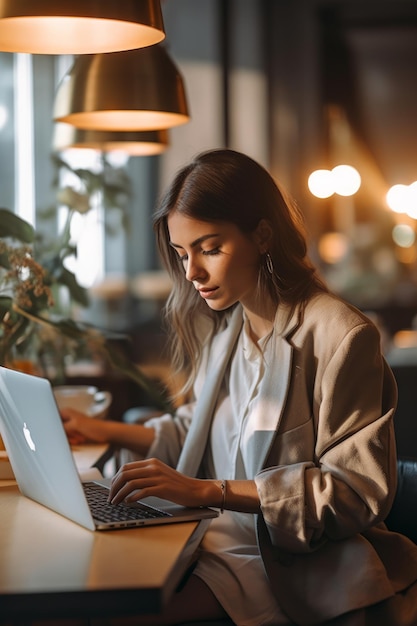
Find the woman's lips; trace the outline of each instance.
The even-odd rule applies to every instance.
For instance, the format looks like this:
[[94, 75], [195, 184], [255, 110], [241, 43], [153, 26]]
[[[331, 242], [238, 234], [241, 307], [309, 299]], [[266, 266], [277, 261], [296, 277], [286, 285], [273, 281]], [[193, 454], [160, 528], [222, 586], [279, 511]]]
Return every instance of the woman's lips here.
[[206, 288], [202, 288], [198, 289], [198, 290], [200, 294], [204, 299], [208, 299], [214, 295], [218, 288], [219, 287], [214, 287], [216, 288], [209, 288], [211, 289]]

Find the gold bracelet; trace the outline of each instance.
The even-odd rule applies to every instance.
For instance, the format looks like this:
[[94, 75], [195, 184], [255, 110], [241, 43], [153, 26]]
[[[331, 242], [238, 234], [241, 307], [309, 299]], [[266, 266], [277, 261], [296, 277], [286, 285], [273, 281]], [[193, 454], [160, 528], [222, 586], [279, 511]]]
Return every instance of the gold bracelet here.
[[223, 514], [224, 512], [225, 507], [226, 495], [227, 481], [225, 480], [221, 480], [220, 489], [221, 487], [222, 495], [220, 510], [220, 513]]

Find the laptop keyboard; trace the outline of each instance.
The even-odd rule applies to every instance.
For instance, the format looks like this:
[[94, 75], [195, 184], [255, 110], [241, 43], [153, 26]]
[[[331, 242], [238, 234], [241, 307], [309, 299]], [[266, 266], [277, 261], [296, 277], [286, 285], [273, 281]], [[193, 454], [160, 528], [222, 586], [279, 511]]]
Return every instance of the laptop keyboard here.
[[108, 503], [108, 498], [109, 490], [97, 483], [87, 482], [83, 484], [84, 490], [89, 506], [94, 518], [102, 522], [114, 522], [130, 520], [146, 519], [166, 517], [171, 517], [169, 513], [152, 507], [142, 503], [138, 506], [130, 506], [122, 503], [115, 505]]

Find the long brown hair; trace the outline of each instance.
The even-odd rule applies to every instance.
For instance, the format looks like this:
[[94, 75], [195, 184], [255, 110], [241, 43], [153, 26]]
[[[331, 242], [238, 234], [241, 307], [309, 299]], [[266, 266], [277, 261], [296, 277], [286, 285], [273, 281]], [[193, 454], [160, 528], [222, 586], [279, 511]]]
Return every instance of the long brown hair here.
[[[158, 247], [164, 264], [173, 282], [173, 287], [165, 308], [166, 318], [170, 326], [172, 341], [172, 361], [175, 370], [189, 370], [188, 382], [191, 386], [197, 368], [203, 343], [220, 325], [228, 311], [212, 311], [185, 277], [184, 271], [177, 254], [170, 244], [167, 217], [174, 210], [188, 217], [207, 222], [222, 221], [234, 223], [244, 234], [252, 233], [263, 219], [269, 223], [272, 233], [269, 249], [268, 270], [266, 258], [260, 257], [259, 297], [267, 293], [274, 303], [284, 302], [292, 307], [305, 301], [313, 291], [326, 289], [307, 255], [307, 247], [302, 215], [295, 203], [287, 200], [267, 170], [246, 155], [229, 149], [219, 149], [201, 153], [177, 173], [154, 215], [154, 228]], [[210, 321], [209, 325], [200, 323], [205, 320]]]

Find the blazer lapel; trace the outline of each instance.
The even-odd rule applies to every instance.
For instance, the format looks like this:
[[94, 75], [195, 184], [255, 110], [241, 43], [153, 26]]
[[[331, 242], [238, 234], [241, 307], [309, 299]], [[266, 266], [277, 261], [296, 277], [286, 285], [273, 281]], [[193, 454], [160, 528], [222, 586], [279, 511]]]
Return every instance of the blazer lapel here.
[[252, 436], [246, 450], [247, 476], [254, 476], [262, 470], [267, 458], [276, 435], [283, 412], [289, 384], [293, 350], [292, 346], [288, 342], [285, 337], [280, 336], [272, 338], [273, 344], [267, 363], [264, 376], [260, 386], [259, 395], [259, 400], [250, 417]]
[[300, 310], [297, 306], [291, 316], [288, 306], [281, 304], [278, 308], [274, 324], [274, 333], [271, 339], [273, 343], [267, 359], [264, 376], [260, 386], [259, 395], [259, 400], [250, 417], [251, 423], [251, 440], [246, 447], [246, 470], [249, 477], [254, 476], [264, 468], [277, 433], [284, 410], [290, 381], [292, 364], [293, 347], [287, 338], [300, 323]]
[[[298, 310], [287, 322], [288, 309], [281, 305], [278, 309], [271, 353], [261, 385], [257, 408], [251, 416], [253, 422], [252, 437], [248, 445], [247, 455], [248, 463], [247, 470], [249, 476], [253, 476], [263, 469], [275, 437], [284, 408], [290, 377], [293, 349], [287, 338], [299, 321]], [[194, 416], [179, 459], [177, 470], [191, 476], [197, 475], [207, 443], [219, 391], [227, 366], [243, 323], [241, 308], [237, 306], [226, 329], [218, 334], [213, 341], [207, 369], [207, 378], [196, 406]]]
[[242, 326], [243, 321], [241, 308], [237, 307], [233, 313], [227, 327], [214, 337], [211, 348], [206, 373], [207, 377], [204, 384], [200, 397], [198, 398], [190, 428], [185, 441], [177, 466], [177, 470], [190, 476], [195, 476], [200, 466], [208, 438], [220, 387], [223, 380], [224, 374]]

